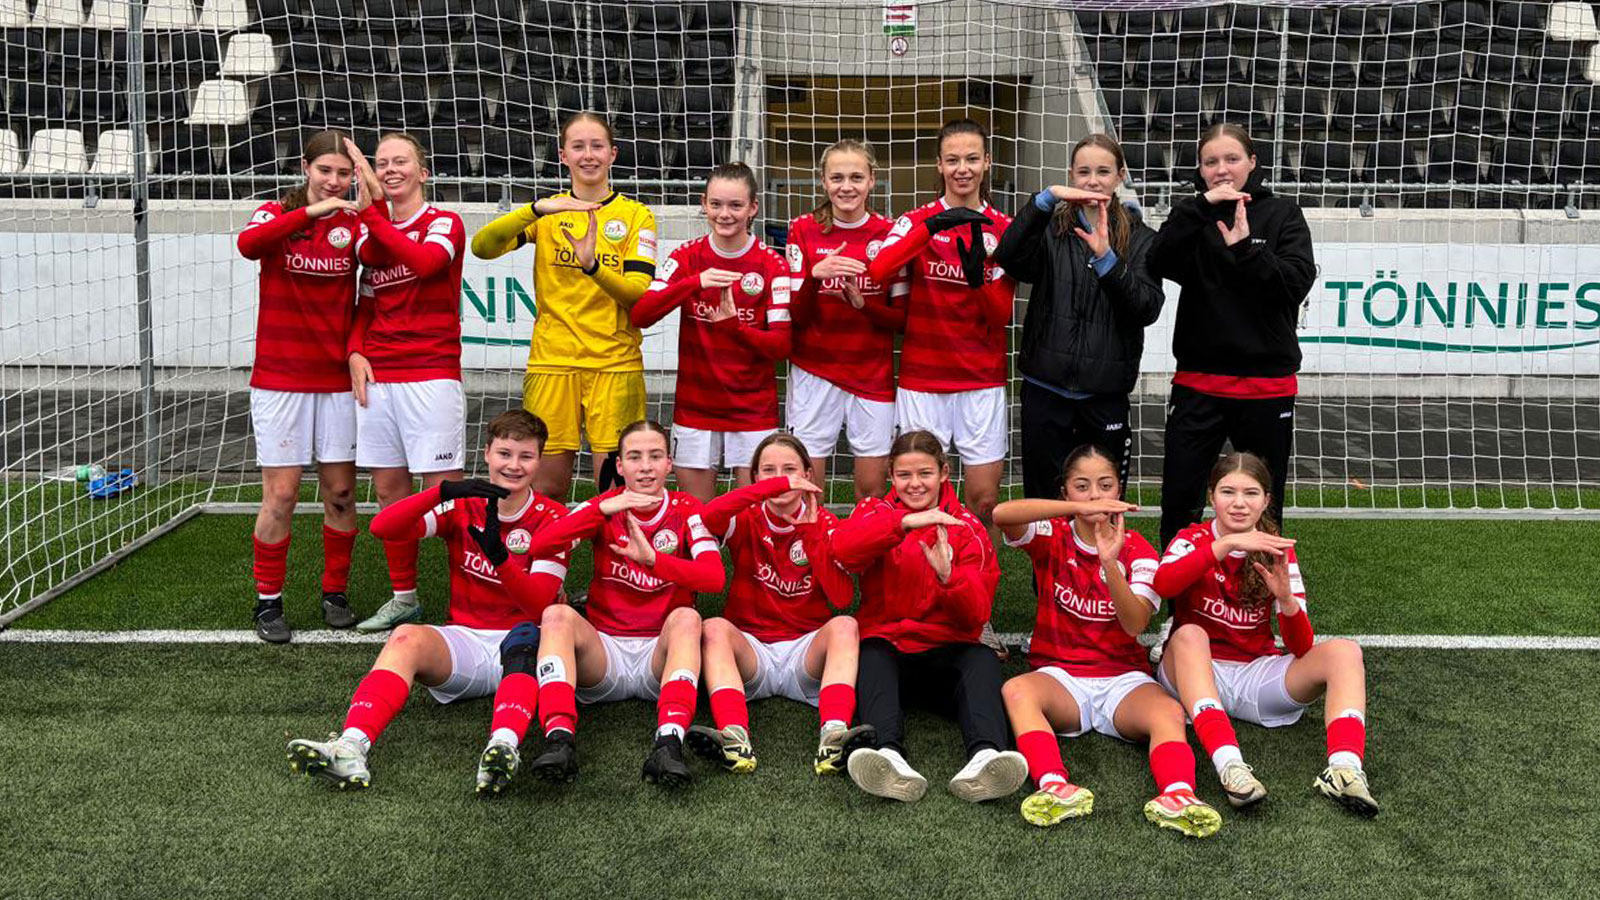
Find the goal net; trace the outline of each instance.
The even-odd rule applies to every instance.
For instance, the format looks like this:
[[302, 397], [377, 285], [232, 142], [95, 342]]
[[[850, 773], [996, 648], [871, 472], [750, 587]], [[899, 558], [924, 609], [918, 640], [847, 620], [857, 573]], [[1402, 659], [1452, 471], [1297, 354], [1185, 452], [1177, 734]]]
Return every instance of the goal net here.
[[[606, 112], [619, 135], [615, 185], [655, 209], [665, 252], [706, 230], [697, 205], [706, 171], [722, 160], [749, 161], [763, 180], [759, 236], [781, 247], [789, 221], [818, 203], [820, 151], [839, 138], [867, 139], [880, 163], [874, 207], [897, 215], [937, 195], [934, 136], [944, 121], [969, 115], [991, 129], [995, 205], [1009, 213], [1037, 189], [1065, 181], [1071, 143], [1096, 130], [1119, 138], [1128, 162], [1125, 198], [1157, 226], [1174, 200], [1191, 193], [1197, 134], [1215, 122], [1249, 129], [1274, 191], [1297, 198], [1313, 228], [1319, 272], [1301, 318], [1302, 375], [1289, 505], [1344, 510], [1576, 510], [1600, 507], [1600, 255], [1593, 253], [1600, 177], [1600, 29], [1590, 4], [1513, 2], [1251, 4], [1018, 0], [636, 3], [504, 0], [0, 0], [0, 323], [0, 388], [5, 424], [0, 622], [201, 508], [259, 498], [246, 390], [255, 326], [256, 270], [232, 245], [254, 205], [297, 184], [301, 140], [323, 127], [347, 130], [370, 152], [382, 131], [408, 130], [430, 150], [430, 200], [461, 213], [470, 229], [565, 182], [555, 151], [558, 121], [581, 108]], [[492, 262], [468, 259], [461, 303], [471, 449], [491, 415], [517, 404], [537, 302], [528, 248]], [[1159, 490], [1175, 285], [1148, 338], [1134, 404], [1134, 488], [1147, 504]], [[646, 333], [651, 414], [670, 422], [677, 336], [671, 319]], [[833, 475], [848, 478], [849, 455], [841, 446]], [[1020, 482], [1014, 451], [1007, 484]]]

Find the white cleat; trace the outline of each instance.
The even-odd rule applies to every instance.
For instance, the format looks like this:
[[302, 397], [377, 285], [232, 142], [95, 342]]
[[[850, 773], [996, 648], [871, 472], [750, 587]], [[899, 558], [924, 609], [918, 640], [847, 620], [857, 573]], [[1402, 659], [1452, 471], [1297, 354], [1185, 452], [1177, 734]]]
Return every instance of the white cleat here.
[[335, 733], [325, 742], [297, 739], [290, 741], [286, 750], [291, 770], [309, 776], [315, 776], [336, 783], [340, 789], [364, 789], [370, 786], [370, 774], [367, 764], [367, 751], [353, 741], [344, 739]]

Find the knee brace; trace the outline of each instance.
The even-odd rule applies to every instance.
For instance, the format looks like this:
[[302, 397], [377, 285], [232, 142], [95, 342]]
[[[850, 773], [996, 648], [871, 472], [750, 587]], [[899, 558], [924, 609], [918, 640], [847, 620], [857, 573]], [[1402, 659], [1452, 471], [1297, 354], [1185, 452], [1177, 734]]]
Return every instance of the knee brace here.
[[503, 640], [500, 646], [500, 656], [503, 676], [519, 672], [529, 674], [534, 674], [540, 638], [540, 630], [537, 624], [530, 622], [524, 622], [512, 629]]

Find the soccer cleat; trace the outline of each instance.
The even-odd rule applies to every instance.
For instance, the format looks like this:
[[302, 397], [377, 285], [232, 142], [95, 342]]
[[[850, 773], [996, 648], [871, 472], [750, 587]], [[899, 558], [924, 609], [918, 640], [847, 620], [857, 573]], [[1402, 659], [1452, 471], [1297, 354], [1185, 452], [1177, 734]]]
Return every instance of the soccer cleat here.
[[517, 748], [503, 741], [491, 740], [481, 755], [477, 769], [475, 790], [478, 797], [497, 795], [503, 791], [516, 773], [520, 760]]
[[1021, 806], [1022, 817], [1031, 824], [1042, 827], [1052, 826], [1066, 819], [1085, 817], [1092, 813], [1094, 797], [1090, 790], [1066, 782], [1053, 782], [1049, 785], [1041, 788], [1023, 800]]
[[1346, 766], [1335, 766], [1329, 765], [1315, 780], [1313, 786], [1323, 794], [1353, 812], [1368, 817], [1376, 816], [1381, 808], [1371, 794], [1366, 774], [1362, 769]]
[[1009, 660], [1010, 652], [994, 629], [991, 622], [985, 622], [980, 633], [980, 643], [991, 649], [1002, 662]]
[[290, 741], [286, 750], [291, 770], [309, 776], [315, 776], [336, 783], [340, 789], [364, 789], [370, 786], [370, 773], [367, 765], [366, 752], [356, 743], [333, 733], [326, 742], [297, 739]]
[[401, 624], [420, 622], [423, 616], [423, 611], [420, 603], [409, 603], [392, 598], [386, 602], [370, 617], [362, 621], [355, 626], [359, 632], [375, 632], [389, 630]]
[[268, 643], [288, 643], [291, 639], [291, 631], [284, 617], [281, 602], [274, 602], [257, 605], [254, 614], [254, 629], [258, 638]]
[[1009, 796], [1023, 786], [1028, 775], [1026, 759], [1015, 751], [999, 751], [993, 748], [986, 748], [976, 752], [969, 761], [949, 782], [949, 791], [960, 799], [976, 803]]
[[1144, 813], [1147, 820], [1159, 827], [1175, 830], [1189, 837], [1202, 838], [1212, 835], [1220, 829], [1222, 822], [1220, 814], [1211, 806], [1198, 799], [1190, 789], [1178, 788], [1159, 795], [1146, 803]]
[[876, 733], [873, 725], [863, 724], [849, 728], [835, 726], [821, 733], [819, 744], [814, 761], [814, 770], [817, 775], [835, 775], [843, 772], [848, 758], [856, 750], [869, 746], [874, 742]]
[[669, 787], [677, 787], [685, 785], [691, 780], [692, 776], [682, 754], [682, 740], [675, 735], [658, 735], [643, 766], [642, 776], [645, 781]]
[[574, 781], [578, 773], [578, 765], [575, 738], [570, 732], [558, 731], [546, 737], [543, 751], [528, 764], [532, 775], [544, 781], [551, 782], [570, 783]]
[[916, 802], [926, 793], [927, 780], [909, 765], [897, 751], [890, 749], [862, 748], [849, 755], [846, 768], [851, 779], [860, 789], [872, 795], [905, 802]]
[[357, 622], [356, 617], [349, 605], [347, 595], [343, 592], [323, 592], [322, 597], [322, 610], [325, 623], [331, 628], [340, 629], [349, 628]]
[[746, 774], [755, 770], [757, 763], [749, 735], [745, 728], [733, 724], [719, 730], [697, 725], [687, 731], [686, 741], [691, 750], [703, 759], [718, 764], [733, 773]]
[[1267, 795], [1266, 787], [1253, 775], [1252, 767], [1241, 761], [1234, 761], [1225, 766], [1219, 776], [1221, 784], [1230, 804], [1239, 810], [1261, 802]]

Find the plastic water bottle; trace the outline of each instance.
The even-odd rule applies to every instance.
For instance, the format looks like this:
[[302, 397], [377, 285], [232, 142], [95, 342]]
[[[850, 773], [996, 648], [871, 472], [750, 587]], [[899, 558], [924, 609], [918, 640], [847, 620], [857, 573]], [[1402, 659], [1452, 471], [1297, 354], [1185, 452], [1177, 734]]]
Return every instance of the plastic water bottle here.
[[107, 474], [107, 470], [99, 464], [79, 464], [62, 468], [52, 476], [50, 480], [56, 481], [86, 483], [98, 478], [102, 478]]

